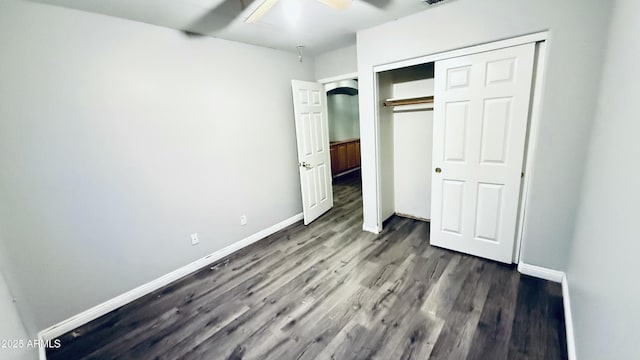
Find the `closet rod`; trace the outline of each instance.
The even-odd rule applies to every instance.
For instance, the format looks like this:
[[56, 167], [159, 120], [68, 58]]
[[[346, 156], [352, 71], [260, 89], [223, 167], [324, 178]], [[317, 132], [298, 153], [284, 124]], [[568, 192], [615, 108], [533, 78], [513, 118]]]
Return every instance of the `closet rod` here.
[[432, 96], [428, 96], [424, 97], [420, 97], [403, 99], [388, 99], [384, 102], [384, 106], [386, 107], [406, 105], [433, 103], [434, 101], [434, 97]]

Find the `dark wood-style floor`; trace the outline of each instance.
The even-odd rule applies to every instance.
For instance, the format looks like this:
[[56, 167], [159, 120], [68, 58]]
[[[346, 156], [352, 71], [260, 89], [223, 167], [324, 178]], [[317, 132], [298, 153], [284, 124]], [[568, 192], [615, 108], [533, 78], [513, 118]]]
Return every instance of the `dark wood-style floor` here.
[[363, 232], [360, 179], [357, 173], [334, 183], [335, 208], [310, 225], [296, 224], [197, 272], [60, 337], [62, 348], [48, 351], [48, 359], [406, 359], [567, 359], [560, 285], [519, 275], [513, 267], [429, 246], [429, 223], [393, 216], [379, 236]]

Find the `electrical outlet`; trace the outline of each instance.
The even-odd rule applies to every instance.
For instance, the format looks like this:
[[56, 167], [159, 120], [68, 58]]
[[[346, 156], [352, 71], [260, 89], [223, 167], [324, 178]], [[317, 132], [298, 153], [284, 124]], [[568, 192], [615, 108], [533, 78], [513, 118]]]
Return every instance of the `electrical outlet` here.
[[191, 233], [191, 244], [193, 245], [197, 245], [199, 242], [198, 234], [197, 233], [193, 233], [192, 235]]
[[243, 226], [247, 224], [247, 219], [246, 214], [245, 216], [244, 214], [240, 216], [240, 224]]

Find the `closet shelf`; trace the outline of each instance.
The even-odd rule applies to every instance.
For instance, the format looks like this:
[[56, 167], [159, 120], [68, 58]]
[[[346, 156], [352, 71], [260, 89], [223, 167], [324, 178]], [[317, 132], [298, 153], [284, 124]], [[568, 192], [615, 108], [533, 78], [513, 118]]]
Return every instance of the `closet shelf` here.
[[420, 97], [400, 99], [388, 99], [384, 101], [384, 107], [388, 107], [407, 105], [420, 104], [434, 103], [434, 96], [426, 96], [424, 97]]

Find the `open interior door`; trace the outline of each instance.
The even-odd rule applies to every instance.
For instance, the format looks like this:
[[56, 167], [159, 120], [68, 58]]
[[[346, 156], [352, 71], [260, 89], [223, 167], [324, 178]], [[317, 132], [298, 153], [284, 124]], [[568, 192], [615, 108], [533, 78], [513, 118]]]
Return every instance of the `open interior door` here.
[[326, 95], [323, 84], [292, 80], [297, 145], [304, 217], [304, 225], [308, 224], [333, 207], [333, 199], [331, 175]]
[[527, 128], [535, 47], [534, 43], [523, 45], [435, 62], [434, 126], [432, 200], [431, 244], [437, 246], [507, 263], [512, 263], [525, 143]]

